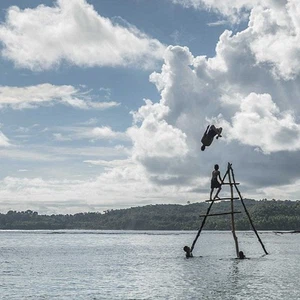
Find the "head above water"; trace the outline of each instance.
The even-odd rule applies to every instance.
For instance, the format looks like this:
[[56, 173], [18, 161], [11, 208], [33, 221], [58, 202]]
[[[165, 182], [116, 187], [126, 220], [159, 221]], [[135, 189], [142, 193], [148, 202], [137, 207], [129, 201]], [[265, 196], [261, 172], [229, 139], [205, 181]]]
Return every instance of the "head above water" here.
[[201, 147], [202, 152], [203, 151], [205, 150], [205, 146], [203, 144]]
[[188, 246], [184, 246], [183, 250], [186, 252], [190, 251], [190, 248]]
[[184, 246], [183, 249], [186, 253], [186, 258], [193, 257], [192, 253], [191, 252], [191, 248], [187, 246]]
[[243, 252], [244, 251], [239, 251], [239, 257], [240, 259], [244, 259], [246, 257]]
[[215, 170], [218, 170], [219, 169], [219, 165], [217, 164], [215, 164], [214, 167]]

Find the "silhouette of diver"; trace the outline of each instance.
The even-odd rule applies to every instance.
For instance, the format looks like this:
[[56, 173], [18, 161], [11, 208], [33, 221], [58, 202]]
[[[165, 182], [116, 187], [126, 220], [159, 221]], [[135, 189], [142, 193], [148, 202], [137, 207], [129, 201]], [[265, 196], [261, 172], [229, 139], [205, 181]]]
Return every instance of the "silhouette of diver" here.
[[213, 125], [208, 125], [206, 130], [201, 140], [201, 142], [203, 145], [201, 146], [201, 150], [204, 151], [207, 146], [210, 146], [213, 141], [214, 137], [217, 135], [216, 139], [219, 139], [217, 138], [221, 137], [222, 127], [218, 128], [217, 128]]

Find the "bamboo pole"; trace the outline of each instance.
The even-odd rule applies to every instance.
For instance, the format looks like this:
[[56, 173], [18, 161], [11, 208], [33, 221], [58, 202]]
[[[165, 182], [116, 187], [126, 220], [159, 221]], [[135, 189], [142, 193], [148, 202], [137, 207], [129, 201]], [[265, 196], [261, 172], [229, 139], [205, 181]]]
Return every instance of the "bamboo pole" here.
[[212, 216], [228, 215], [231, 214], [242, 213], [239, 211], [234, 211], [232, 212], [218, 213], [206, 215], [199, 215], [199, 217]]
[[230, 199], [231, 205], [231, 212], [232, 210], [231, 218], [232, 232], [235, 243], [236, 253], [237, 257], [239, 257], [239, 250], [238, 239], [235, 232], [235, 221], [233, 212], [234, 212], [233, 188], [231, 176], [230, 172], [231, 168], [231, 164], [229, 162], [228, 164], [228, 176], [230, 185], [231, 201]]
[[[206, 214], [203, 220], [202, 221], [201, 225], [193, 242], [191, 248], [191, 252], [190, 250], [191, 254], [197, 241], [204, 226], [208, 215], [214, 202], [213, 200], [207, 210]], [[223, 182], [228, 173], [228, 168], [227, 170], [223, 177], [222, 182]], [[214, 198], [218, 197], [217, 196], [216, 194]]]
[[[243, 200], [243, 198], [236, 184], [234, 184], [236, 190], [241, 200], [242, 204], [250, 222], [251, 226], [257, 237], [266, 255], [268, 254], [263, 243], [260, 238], [258, 232], [256, 230], [249, 213]], [[233, 170], [231, 166], [230, 167], [231, 171], [233, 180], [233, 183], [235, 183], [235, 178]]]
[[197, 241], [204, 226], [208, 215], [212, 206], [214, 202], [211, 202], [210, 206], [209, 206], [205, 216], [203, 220], [202, 221], [201, 225], [195, 238], [191, 247], [191, 252], [192, 252]]
[[[229, 200], [233, 199], [231, 197], [227, 197], [225, 198], [220, 198], [209, 200], [205, 200], [205, 202], [218, 201]], [[237, 200], [241, 198], [238, 197], [234, 197], [233, 200]]]

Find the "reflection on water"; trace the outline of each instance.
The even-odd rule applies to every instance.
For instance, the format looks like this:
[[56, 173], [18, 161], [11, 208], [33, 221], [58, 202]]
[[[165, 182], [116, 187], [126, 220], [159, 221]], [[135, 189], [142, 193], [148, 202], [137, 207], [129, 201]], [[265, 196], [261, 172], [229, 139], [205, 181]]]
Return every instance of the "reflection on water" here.
[[298, 282], [300, 267], [298, 262], [300, 235], [294, 234], [277, 235], [271, 232], [262, 232], [260, 235], [270, 255], [265, 255], [253, 232], [238, 232], [239, 245], [249, 259], [236, 260], [234, 242], [230, 232], [202, 232], [194, 250], [194, 258], [186, 259], [182, 247], [191, 244], [197, 232], [183, 232], [73, 231], [0, 231], [1, 244], [0, 259], [0, 296], [4, 299], [156, 299], [300, 299], [300, 288]]

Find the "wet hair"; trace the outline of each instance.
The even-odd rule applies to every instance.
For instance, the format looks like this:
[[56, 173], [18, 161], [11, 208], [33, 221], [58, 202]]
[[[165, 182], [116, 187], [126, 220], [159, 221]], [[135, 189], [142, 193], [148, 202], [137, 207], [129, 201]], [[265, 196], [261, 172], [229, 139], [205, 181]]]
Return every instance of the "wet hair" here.
[[202, 151], [206, 150], [205, 149], [205, 145], [202, 145], [201, 148]]
[[214, 169], [217, 170], [219, 169], [219, 165], [217, 164], [215, 164]]
[[186, 252], [191, 250], [190, 249], [188, 246], [184, 246], [183, 250]]

